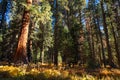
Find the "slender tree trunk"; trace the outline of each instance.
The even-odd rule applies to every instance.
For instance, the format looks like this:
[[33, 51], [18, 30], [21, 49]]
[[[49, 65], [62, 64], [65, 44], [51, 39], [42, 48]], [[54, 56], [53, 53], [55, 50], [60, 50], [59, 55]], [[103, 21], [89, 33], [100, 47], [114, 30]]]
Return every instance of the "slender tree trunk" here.
[[54, 13], [55, 17], [55, 21], [54, 32], [54, 65], [58, 66], [58, 0], [54, 0], [54, 2], [55, 8], [54, 6], [55, 10], [55, 15]]
[[92, 33], [93, 28], [91, 28], [91, 42], [92, 52], [92, 56], [95, 61], [97, 60], [95, 58], [96, 54], [95, 56], [95, 51], [94, 38], [94, 33]]
[[43, 41], [41, 42], [40, 51], [40, 57], [39, 59], [42, 65], [43, 62], [42, 60], [43, 52]]
[[100, 34], [98, 27], [99, 29], [99, 21], [96, 19], [98, 18], [93, 15], [95, 17], [93, 19], [95, 27], [95, 31], [94, 29], [96, 38], [97, 39], [93, 38], [97, 41], [93, 41], [96, 43], [93, 45], [96, 45], [95, 50], [95, 56], [98, 56], [98, 59], [96, 58], [95, 57], [96, 61], [101, 65], [98, 67], [102, 66], [102, 62], [101, 53], [103, 53], [99, 50], [101, 50], [100, 40], [101, 41], [100, 37], [101, 35], [100, 36], [101, 32]]
[[[95, 65], [94, 64], [97, 64], [95, 63], [94, 44], [93, 42], [92, 28], [91, 29], [90, 18], [88, 18], [86, 19], [87, 41], [88, 41], [88, 45], [89, 45], [89, 51], [91, 52], [89, 53], [89, 59], [88, 60], [90, 60], [89, 63], [90, 64], [89, 67], [94, 66], [95, 67]], [[94, 63], [94, 64], [93, 63]]]
[[[120, 12], [119, 14], [118, 11], [120, 8], [120, 0], [119, 3], [119, 8], [116, 7], [113, 11], [114, 11], [115, 15], [115, 22], [117, 26], [117, 32], [116, 39], [118, 42], [116, 43], [118, 44], [114, 46], [118, 46], [118, 49], [120, 49], [120, 42], [119, 44], [120, 38], [120, 20], [119, 22], [120, 18], [120, 15], [119, 17]], [[120, 60], [120, 53], [118, 55], [117, 53], [118, 60], [119, 58]], [[119, 60], [117, 61], [120, 62]], [[120, 52], [120, 51], [119, 50], [119, 52]], [[120, 63], [119, 64], [120, 66]]]
[[111, 48], [109, 40], [108, 29], [107, 30], [106, 18], [103, 5], [103, 0], [101, 2], [102, 15], [103, 20], [103, 24], [106, 38], [107, 49], [108, 53], [108, 58], [109, 64], [112, 68], [113, 63], [113, 59], [112, 55]]
[[77, 47], [78, 45], [78, 59], [80, 60], [80, 64], [79, 65], [83, 64], [84, 63], [83, 58], [83, 51], [84, 53], [83, 48], [84, 37], [83, 32], [82, 19], [82, 15], [81, 10], [79, 10], [80, 16], [80, 23], [79, 28], [80, 26], [79, 31], [79, 33], [77, 41], [78, 42]]
[[[27, 51], [27, 47], [28, 33], [30, 21], [30, 11], [26, 9], [25, 10], [23, 15], [22, 26], [21, 33], [19, 37], [18, 43], [16, 51], [14, 58], [15, 63], [17, 61], [22, 61], [24, 63], [28, 63]], [[26, 3], [29, 8], [32, 4], [32, 0], [26, 0]]]
[[113, 36], [114, 38], [115, 50], [117, 54], [118, 64], [120, 68], [120, 53], [118, 45], [118, 41], [117, 41], [114, 28], [111, 22]]
[[44, 64], [44, 57], [45, 59], [44, 54], [44, 47], [41, 54], [41, 63]]
[[44, 62], [44, 50], [43, 43], [40, 49], [40, 61], [42, 65]]
[[27, 54], [29, 63], [30, 62], [32, 61], [32, 40], [30, 38], [28, 41]]
[[[118, 43], [115, 31], [114, 27], [112, 23], [113, 22], [110, 22], [111, 26], [112, 33], [114, 38], [115, 50], [117, 54], [118, 64], [120, 68], [120, 53]], [[109, 14], [110, 21], [111, 20], [112, 20], [110, 16]]]
[[102, 38], [102, 34], [100, 29], [99, 20], [97, 17], [97, 22], [98, 30], [100, 38], [100, 42], [102, 51], [102, 57], [103, 61], [102, 61], [104, 65], [105, 68], [106, 66], [106, 59], [104, 50]]
[[89, 22], [90, 22], [90, 18], [87, 18], [86, 21], [86, 26], [87, 34], [87, 38], [89, 46], [90, 51], [90, 55], [92, 55], [92, 50], [91, 43], [92, 45], [91, 40], [91, 38], [90, 40], [91, 36], [91, 26]]
[[29, 29], [28, 40], [27, 51], [28, 61], [31, 62], [32, 60], [32, 50], [33, 52], [32, 48], [32, 44], [33, 42], [31, 38], [30, 37], [35, 26], [34, 27], [34, 22], [31, 20], [30, 28]]
[[[119, 22], [120, 18], [118, 15], [119, 14], [118, 11], [120, 8], [120, 1], [118, 0], [117, 0], [118, 6], [117, 6], [111, 10], [113, 10], [114, 11], [115, 15], [115, 20], [114, 18], [117, 28], [117, 36], [116, 34], [114, 26], [113, 25], [111, 21], [111, 25], [112, 29], [111, 29], [113, 34], [114, 40], [115, 48], [117, 55], [119, 68], [120, 66], [120, 49], [119, 51], [120, 45], [118, 41], [120, 41], [120, 25], [119, 27], [120, 23], [120, 20]], [[116, 4], [115, 0], [112, 0], [112, 1], [113, 4], [111, 5], [115, 5]], [[112, 20], [110, 16], [109, 14], [109, 18]]]

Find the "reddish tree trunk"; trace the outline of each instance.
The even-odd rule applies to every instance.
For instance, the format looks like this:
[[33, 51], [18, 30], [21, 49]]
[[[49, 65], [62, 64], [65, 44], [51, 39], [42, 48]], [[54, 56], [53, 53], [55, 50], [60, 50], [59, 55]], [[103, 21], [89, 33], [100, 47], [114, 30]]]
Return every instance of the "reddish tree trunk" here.
[[[28, 33], [30, 21], [30, 11], [26, 9], [25, 10], [23, 15], [22, 26], [21, 33], [19, 37], [18, 43], [16, 51], [14, 58], [14, 60], [15, 62], [20, 61], [24, 62], [25, 63], [29, 62], [28, 61], [27, 56], [27, 47]], [[26, 0], [26, 2], [29, 8], [30, 5], [31, 7], [32, 1], [32, 0]]]

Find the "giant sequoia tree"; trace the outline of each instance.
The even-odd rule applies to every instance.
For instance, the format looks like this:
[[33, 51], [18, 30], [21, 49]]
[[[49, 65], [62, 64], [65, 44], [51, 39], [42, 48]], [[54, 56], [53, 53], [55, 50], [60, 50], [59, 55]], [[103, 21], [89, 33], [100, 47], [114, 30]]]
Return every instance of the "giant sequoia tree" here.
[[[30, 13], [29, 9], [25, 9], [23, 14], [22, 25], [21, 29], [21, 33], [19, 37], [18, 43], [16, 51], [14, 58], [14, 61], [16, 61], [20, 60], [24, 62], [25, 63], [29, 62], [28, 61], [27, 56], [27, 47], [28, 33], [30, 21]], [[32, 0], [26, 0], [26, 3], [29, 8], [30, 8], [30, 7], [32, 4]]]

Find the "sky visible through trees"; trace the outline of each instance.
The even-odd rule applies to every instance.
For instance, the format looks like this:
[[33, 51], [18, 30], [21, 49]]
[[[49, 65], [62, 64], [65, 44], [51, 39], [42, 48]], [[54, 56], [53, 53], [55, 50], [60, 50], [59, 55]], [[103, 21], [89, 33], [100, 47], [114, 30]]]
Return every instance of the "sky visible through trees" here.
[[[12, 6], [10, 0], [8, 0], [7, 8], [6, 13], [5, 17], [6, 16], [7, 17], [5, 18], [7, 23], [8, 25], [10, 20], [9, 16], [11, 15], [10, 12], [10, 7]], [[87, 5], [89, 0], [86, 0], [86, 5]], [[97, 4], [99, 1], [100, 0], [96, 0]], [[54, 17], [53, 19], [53, 25], [54, 23]], [[0, 0], [0, 4], [2, 1], [3, 0]], [[55, 3], [55, 1], [53, 2]], [[54, 5], [55, 8], [55, 4]]]
[[[9, 24], [10, 18], [10, 12], [11, 4], [11, 0], [8, 0], [8, 3], [6, 7], [7, 9], [5, 15], [5, 19], [7, 23], [8, 24]], [[0, 4], [2, 1], [3, 0], [0, 0]], [[2, 15], [0, 12], [0, 17]]]

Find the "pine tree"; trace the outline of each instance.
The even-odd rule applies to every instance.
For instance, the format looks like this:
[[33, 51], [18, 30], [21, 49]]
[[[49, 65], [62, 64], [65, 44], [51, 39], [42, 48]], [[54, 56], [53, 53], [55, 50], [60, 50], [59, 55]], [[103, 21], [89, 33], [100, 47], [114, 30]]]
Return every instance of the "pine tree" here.
[[101, 4], [102, 16], [104, 29], [105, 35], [106, 38], [105, 38], [107, 46], [108, 57], [109, 65], [112, 67], [114, 63], [113, 61], [113, 57], [110, 44], [108, 32], [108, 28], [106, 22], [106, 15], [104, 10], [103, 3], [104, 3], [103, 0], [101, 2]]

